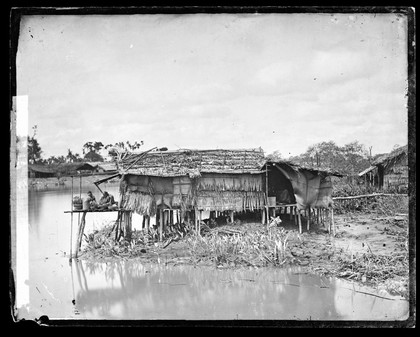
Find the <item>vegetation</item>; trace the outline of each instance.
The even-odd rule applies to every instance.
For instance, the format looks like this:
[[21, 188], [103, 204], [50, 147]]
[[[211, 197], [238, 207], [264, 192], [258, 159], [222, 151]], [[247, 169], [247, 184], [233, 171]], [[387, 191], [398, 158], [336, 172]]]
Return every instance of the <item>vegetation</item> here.
[[37, 129], [37, 125], [33, 125], [33, 135], [28, 137], [28, 164], [35, 164], [50, 165], [66, 163], [91, 162], [104, 161], [103, 157], [99, 152], [104, 149], [107, 150], [116, 147], [121, 149], [133, 151], [139, 148], [143, 145], [143, 141], [131, 143], [128, 141], [122, 142], [118, 142], [114, 144], [109, 144], [105, 146], [102, 142], [98, 141], [86, 142], [82, 147], [82, 156], [78, 153], [74, 152], [70, 149], [67, 149], [67, 155], [51, 156], [47, 158], [42, 158], [42, 149], [36, 137]]

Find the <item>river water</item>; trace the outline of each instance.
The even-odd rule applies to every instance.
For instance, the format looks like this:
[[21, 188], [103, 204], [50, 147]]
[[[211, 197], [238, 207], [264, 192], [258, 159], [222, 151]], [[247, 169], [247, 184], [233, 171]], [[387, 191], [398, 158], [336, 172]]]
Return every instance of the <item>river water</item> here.
[[[69, 263], [71, 224], [71, 215], [63, 212], [71, 208], [71, 190], [67, 188], [58, 188], [53, 190], [29, 191], [29, 306], [20, 308], [19, 316], [30, 320], [47, 314], [50, 319], [99, 319], [164, 320], [168, 319], [197, 320], [232, 320], [236, 319], [257, 320], [402, 320], [408, 317], [408, 302], [402, 298], [381, 293], [346, 281], [303, 273], [297, 268], [285, 269], [273, 268], [226, 270], [209, 267], [179, 266], [166, 266], [162, 264], [145, 264], [135, 260], [123, 260], [115, 262], [89, 262], [82, 260]], [[115, 220], [117, 213], [88, 214], [85, 231], [89, 232]], [[112, 184], [102, 187], [118, 198], [118, 185]], [[91, 189], [98, 199], [101, 193], [90, 186], [82, 186], [82, 197]], [[78, 215], [73, 218], [73, 240], [75, 236]], [[139, 218], [133, 218], [134, 228], [140, 224]], [[74, 194], [80, 194], [76, 187]]]

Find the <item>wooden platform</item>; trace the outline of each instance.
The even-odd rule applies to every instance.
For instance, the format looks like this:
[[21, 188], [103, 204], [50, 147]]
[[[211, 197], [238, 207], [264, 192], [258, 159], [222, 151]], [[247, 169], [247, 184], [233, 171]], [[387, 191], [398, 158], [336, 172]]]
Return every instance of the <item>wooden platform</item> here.
[[95, 213], [110, 212], [127, 211], [129, 210], [121, 209], [105, 209], [103, 210], [80, 210], [64, 211], [64, 213]]

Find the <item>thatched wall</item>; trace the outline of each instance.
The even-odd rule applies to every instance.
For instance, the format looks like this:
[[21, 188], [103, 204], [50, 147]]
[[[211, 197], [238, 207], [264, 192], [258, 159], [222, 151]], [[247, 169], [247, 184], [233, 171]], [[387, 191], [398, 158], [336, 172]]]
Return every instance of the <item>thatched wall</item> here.
[[130, 174], [125, 176], [122, 191], [124, 195], [124, 202], [123, 207], [134, 211], [140, 214], [150, 215], [151, 216], [155, 215], [157, 207], [171, 208], [175, 208], [183, 210], [191, 210], [195, 207], [200, 210], [214, 210], [221, 211], [230, 210], [239, 211], [261, 209], [265, 204], [265, 196], [263, 190], [262, 175], [250, 174], [239, 175], [227, 174], [207, 174], [203, 173], [199, 178], [192, 179], [188, 177], [161, 177], [139, 176]]
[[117, 165], [124, 176], [124, 186], [123, 190], [124, 198], [124, 207], [135, 211], [141, 214], [154, 215], [157, 207], [172, 208], [178, 208], [182, 210], [191, 210], [195, 208], [202, 210], [215, 210], [222, 211], [227, 210], [242, 211], [248, 209], [252, 210], [262, 208], [265, 204], [262, 175], [260, 169], [264, 163], [264, 156], [262, 150], [257, 149], [249, 150], [190, 150], [151, 152], [141, 158], [139, 154], [129, 154]]

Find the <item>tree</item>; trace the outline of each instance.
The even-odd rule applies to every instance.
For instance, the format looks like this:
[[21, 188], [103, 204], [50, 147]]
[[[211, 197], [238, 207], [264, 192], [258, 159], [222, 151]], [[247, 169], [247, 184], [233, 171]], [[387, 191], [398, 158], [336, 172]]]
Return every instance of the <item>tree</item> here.
[[270, 154], [267, 155], [266, 158], [267, 161], [271, 161], [273, 162], [280, 161], [282, 160], [282, 156], [280, 152], [277, 150], [276, 150]]
[[332, 140], [327, 142], [321, 142], [308, 147], [307, 151], [301, 155], [289, 158], [291, 160], [302, 166], [317, 168], [327, 168], [332, 169], [344, 174], [354, 175], [361, 171], [370, 165], [369, 160], [369, 154], [365, 147], [357, 141], [351, 142], [341, 147], [337, 145]]
[[137, 142], [136, 140], [132, 145], [129, 141], [123, 142], [121, 141], [114, 144], [109, 144], [104, 147], [106, 149], [108, 149], [114, 147], [119, 148], [124, 151], [133, 151], [139, 148], [143, 145], [143, 141]]
[[74, 153], [69, 149], [68, 148], [68, 153], [66, 157], [66, 162], [78, 162], [83, 161], [83, 160], [78, 153]]
[[98, 153], [94, 151], [91, 151], [86, 154], [85, 153], [84, 159], [88, 160], [86, 161], [94, 162], [98, 161], [103, 162], [104, 160], [102, 156]]
[[103, 157], [99, 154], [99, 152], [104, 146], [102, 142], [98, 142], [97, 141], [93, 142], [87, 142], [83, 145], [83, 149], [84, 159], [88, 160], [89, 161], [103, 161]]
[[30, 164], [34, 164], [39, 163], [42, 161], [42, 155], [41, 157], [42, 150], [37, 139], [35, 138], [37, 129], [37, 125], [36, 125], [32, 128], [34, 132], [32, 137], [28, 135], [28, 161]]
[[49, 165], [56, 164], [65, 163], [66, 161], [66, 157], [62, 156], [57, 156], [59, 157], [53, 156], [51, 156], [45, 160], [44, 161], [45, 163]]

